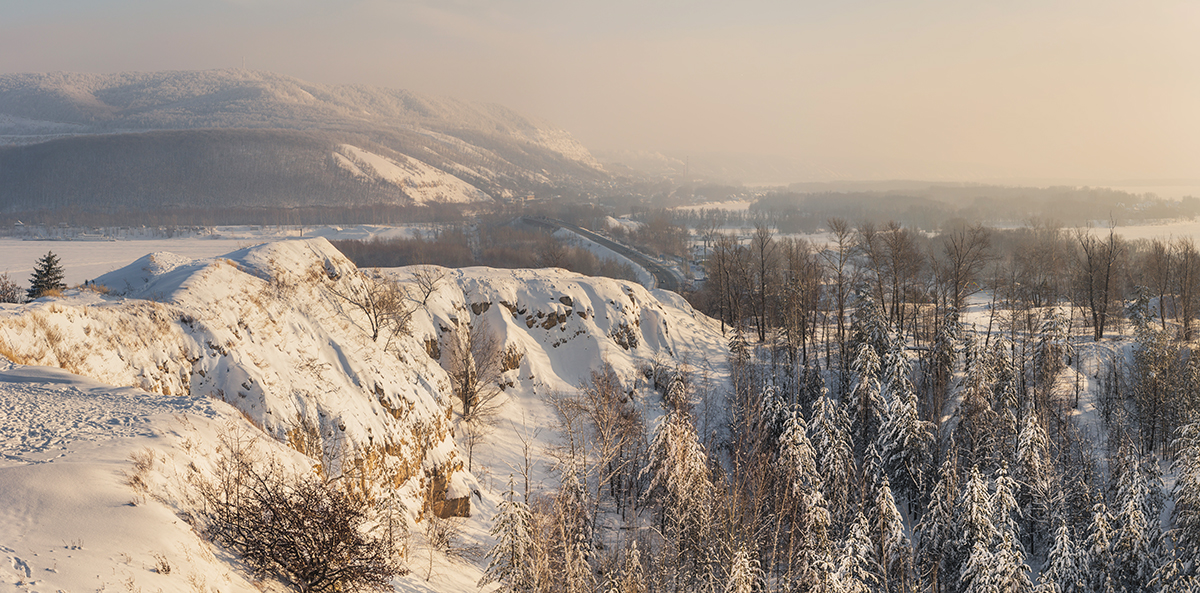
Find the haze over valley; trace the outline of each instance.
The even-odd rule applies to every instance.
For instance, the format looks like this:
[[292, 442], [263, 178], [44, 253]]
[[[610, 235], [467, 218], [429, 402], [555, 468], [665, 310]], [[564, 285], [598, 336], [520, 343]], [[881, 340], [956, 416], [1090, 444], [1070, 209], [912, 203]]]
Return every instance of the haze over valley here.
[[0, 6], [0, 591], [695, 593], [1170, 593], [1200, 590], [1200, 130], [1200, 6], [1186, 2], [889, 3], [651, 2], [222, 0], [203, 3], [79, 0]]

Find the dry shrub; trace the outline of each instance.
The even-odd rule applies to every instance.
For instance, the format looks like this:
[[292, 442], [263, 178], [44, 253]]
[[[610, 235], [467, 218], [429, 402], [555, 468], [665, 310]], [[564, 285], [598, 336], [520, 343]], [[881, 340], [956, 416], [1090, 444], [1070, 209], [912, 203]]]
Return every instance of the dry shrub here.
[[510, 370], [518, 369], [524, 357], [524, 352], [519, 349], [515, 344], [510, 344], [504, 350], [501, 361], [501, 372], [506, 372]]
[[77, 287], [81, 290], [85, 290], [89, 291], [94, 292], [101, 295], [106, 295], [110, 294], [110, 290], [106, 285], [90, 283]]
[[395, 560], [395, 546], [389, 538], [368, 534], [366, 530], [371, 513], [365, 501], [346, 492], [338, 482], [323, 480], [312, 474], [295, 475], [273, 463], [264, 463], [258, 458], [252, 442], [225, 434], [213, 479], [192, 476], [205, 505], [203, 534], [239, 555], [257, 578], [273, 577], [305, 592], [384, 590], [402, 570]]

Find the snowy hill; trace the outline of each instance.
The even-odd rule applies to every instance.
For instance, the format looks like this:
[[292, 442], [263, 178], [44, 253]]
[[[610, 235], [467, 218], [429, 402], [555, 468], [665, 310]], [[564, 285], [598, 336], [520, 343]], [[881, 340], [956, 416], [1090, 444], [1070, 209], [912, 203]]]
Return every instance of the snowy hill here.
[[[461, 526], [464, 544], [487, 547], [502, 478], [522, 461], [518, 435], [536, 434], [537, 456], [530, 476], [534, 490], [553, 488], [550, 463], [542, 457], [542, 447], [558, 441], [548, 395], [571, 392], [607, 361], [648, 418], [660, 415], [652, 369], [682, 365], [717, 389], [728, 379], [726, 345], [714, 323], [671, 292], [648, 291], [633, 283], [579, 276], [562, 270], [402, 269], [383, 271], [415, 294], [419, 279], [437, 278], [423, 304], [415, 308], [408, 330], [390, 344], [370, 339], [367, 317], [342, 297], [368, 280], [323, 238], [261, 245], [209, 260], [193, 260], [161, 251], [95, 280], [109, 292], [82, 290], [24, 305], [0, 305], [0, 354], [17, 364], [0, 361], [0, 408], [3, 412], [0, 469], [0, 581], [13, 590], [104, 588], [253, 590], [256, 586], [233, 556], [201, 538], [185, 520], [198, 504], [186, 476], [210, 474], [223, 439], [231, 433], [256, 435], [262, 454], [301, 474], [313, 471], [364, 477], [377, 499], [393, 491], [412, 521], [420, 520], [425, 497], [470, 501], [470, 518]], [[475, 447], [473, 473], [467, 471], [445, 364], [448, 340], [467, 325], [488, 327], [509, 355], [495, 431]], [[473, 591], [483, 566], [476, 555], [460, 565], [421, 549], [420, 525], [416, 526], [407, 562], [412, 572], [392, 583], [401, 590]]]
[[[98, 75], [66, 73], [0, 75], [0, 211], [25, 211], [66, 205], [94, 209], [224, 206], [276, 207], [427, 203], [434, 201], [472, 201], [540, 187], [600, 183], [608, 178], [596, 160], [566, 132], [498, 106], [422, 96], [403, 90], [358, 86], [319, 85], [267, 72], [216, 70]], [[419, 179], [419, 184], [397, 184], [389, 171], [348, 170], [346, 145], [392, 162]], [[471, 186], [463, 191], [413, 191], [423, 183]], [[51, 194], [54, 205], [38, 201]]]

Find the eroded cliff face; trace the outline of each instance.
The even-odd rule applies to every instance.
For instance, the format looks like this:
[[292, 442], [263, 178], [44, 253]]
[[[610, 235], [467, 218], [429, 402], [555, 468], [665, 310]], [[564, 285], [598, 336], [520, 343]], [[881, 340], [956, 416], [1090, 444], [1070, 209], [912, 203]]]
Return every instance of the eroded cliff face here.
[[[427, 356], [398, 357], [364, 331], [364, 321], [340, 294], [351, 294], [363, 279], [355, 267], [323, 239], [274, 243], [244, 249], [213, 260], [193, 261], [166, 253], [152, 254], [96, 280], [98, 289], [0, 311], [0, 350], [16, 363], [59, 367], [112, 385], [132, 386], [173, 398], [216, 398], [232, 404], [259, 429], [319, 462], [324, 472], [354, 471], [354, 475], [419, 492], [433, 482], [446, 483], [462, 466], [455, 453], [448, 404], [438, 386], [446, 383], [445, 372]], [[399, 336], [394, 348], [424, 350], [407, 336]]]
[[[314, 460], [321, 471], [360, 480], [364, 489], [395, 488], [412, 498], [409, 509], [430, 509], [441, 516], [469, 514], [471, 493], [478, 488], [453, 437], [457, 413], [445, 355], [452, 337], [469, 326], [482, 327], [504, 351], [498, 405], [550, 391], [575, 389], [606, 363], [632, 388], [656, 368], [681, 364], [720, 375], [728, 351], [715, 325], [676, 295], [610, 279], [584, 277], [561, 270], [446, 269], [427, 267], [361, 272], [324, 239], [277, 242], [243, 249], [221, 258], [194, 261], [168, 253], [154, 253], [96, 280], [95, 290], [68, 291], [68, 296], [0, 309], [0, 353], [17, 363], [58, 367], [111, 385], [136, 387], [166, 398], [212, 398], [230, 403], [260, 430]], [[403, 332], [376, 331], [371, 319], [351, 296], [368, 290], [372, 277], [398, 282], [411, 315]]]

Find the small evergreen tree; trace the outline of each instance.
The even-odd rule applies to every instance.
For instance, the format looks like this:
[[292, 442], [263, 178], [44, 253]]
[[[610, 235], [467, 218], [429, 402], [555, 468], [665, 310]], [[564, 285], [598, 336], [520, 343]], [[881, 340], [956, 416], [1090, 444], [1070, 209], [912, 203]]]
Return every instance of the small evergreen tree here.
[[498, 540], [487, 554], [490, 562], [478, 586], [493, 582], [501, 583], [501, 590], [515, 592], [533, 590], [535, 578], [532, 569], [533, 519], [529, 508], [523, 503], [515, 500], [513, 482], [510, 475], [508, 491], [504, 500], [500, 504], [500, 509], [491, 532]]
[[880, 590], [879, 564], [875, 554], [874, 546], [868, 534], [870, 530], [866, 517], [860, 512], [850, 528], [849, 536], [844, 543], [838, 577], [847, 593], [866, 593]]
[[63, 281], [64, 271], [57, 256], [50, 251], [46, 255], [38, 260], [31, 278], [31, 285], [27, 293], [28, 299], [32, 300], [40, 297], [51, 291], [66, 289], [66, 285]]
[[19, 303], [23, 301], [20, 287], [14, 282], [10, 278], [7, 272], [0, 274], [0, 303]]
[[955, 501], [957, 497], [958, 479], [953, 456], [947, 456], [941, 466], [938, 479], [934, 484], [926, 511], [916, 529], [919, 544], [917, 560], [919, 567], [919, 576], [930, 586], [930, 590], [936, 593], [947, 590], [948, 586], [956, 581], [958, 570], [956, 550], [955, 509]]
[[1060, 517], [1058, 526], [1055, 532], [1054, 542], [1047, 555], [1046, 561], [1039, 579], [1040, 590], [1051, 591], [1058, 593], [1083, 593], [1085, 587], [1086, 567], [1080, 567], [1080, 555], [1070, 531], [1065, 521]]
[[854, 380], [849, 401], [853, 414], [853, 430], [857, 447], [856, 453], [861, 455], [867, 445], [874, 442], [878, 437], [880, 427], [883, 423], [887, 413], [879, 382], [881, 359], [869, 344], [863, 343], [859, 348], [852, 366]]
[[1113, 536], [1112, 527], [1114, 520], [1102, 498], [1094, 505], [1092, 520], [1089, 526], [1088, 535], [1083, 552], [1082, 564], [1087, 568], [1087, 576], [1091, 583], [1091, 591], [1102, 591], [1111, 584], [1110, 572], [1113, 564], [1112, 543]]

